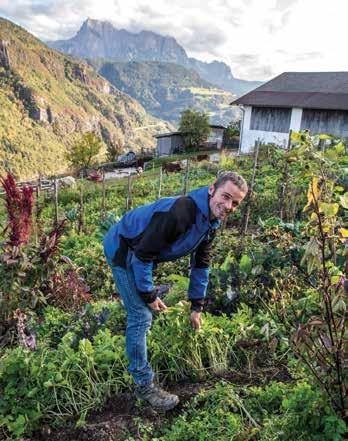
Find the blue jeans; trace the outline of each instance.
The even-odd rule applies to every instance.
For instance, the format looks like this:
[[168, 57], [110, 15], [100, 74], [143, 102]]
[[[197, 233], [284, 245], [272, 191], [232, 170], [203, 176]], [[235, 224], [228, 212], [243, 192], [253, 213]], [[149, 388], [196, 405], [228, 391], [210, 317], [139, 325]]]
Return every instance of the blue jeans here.
[[133, 271], [130, 266], [126, 269], [116, 266], [111, 266], [114, 280], [117, 287], [127, 313], [126, 346], [126, 350], [129, 363], [129, 371], [137, 385], [145, 385], [153, 381], [154, 374], [147, 358], [146, 334], [150, 327], [152, 322], [152, 314], [151, 310], [140, 297], [137, 291]]

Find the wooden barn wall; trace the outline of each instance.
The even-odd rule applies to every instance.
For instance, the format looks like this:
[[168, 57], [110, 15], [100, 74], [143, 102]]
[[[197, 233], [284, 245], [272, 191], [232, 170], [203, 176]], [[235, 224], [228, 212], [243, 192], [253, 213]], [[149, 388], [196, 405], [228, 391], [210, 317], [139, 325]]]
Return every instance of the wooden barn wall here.
[[348, 137], [348, 111], [323, 110], [311, 109], [304, 109], [301, 122], [301, 131], [306, 129], [310, 130], [311, 134], [318, 134], [323, 133], [338, 136]]
[[264, 131], [285, 133], [289, 132], [290, 127], [291, 113], [291, 109], [284, 108], [262, 107], [253, 107], [252, 109], [250, 127], [251, 130], [259, 130]]
[[158, 138], [157, 141], [157, 150], [159, 155], [167, 155], [171, 153], [171, 138], [169, 137], [165, 137], [163, 138]]

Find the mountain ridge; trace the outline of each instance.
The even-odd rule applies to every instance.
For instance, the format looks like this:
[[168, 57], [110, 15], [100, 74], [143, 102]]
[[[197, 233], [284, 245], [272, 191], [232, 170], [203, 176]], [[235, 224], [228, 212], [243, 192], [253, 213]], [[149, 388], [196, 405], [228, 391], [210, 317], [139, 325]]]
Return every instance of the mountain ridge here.
[[229, 66], [221, 61], [204, 62], [187, 56], [185, 49], [173, 37], [161, 35], [152, 31], [141, 31], [136, 34], [123, 29], [117, 29], [112, 23], [88, 18], [83, 23], [75, 36], [67, 40], [47, 41], [49, 46], [73, 56], [85, 58], [107, 58], [113, 61], [127, 62], [132, 61], [154, 61], [175, 63], [185, 67], [194, 69], [203, 79], [238, 96], [242, 95], [259, 86], [263, 82], [242, 80], [234, 77]]
[[133, 61], [124, 63], [101, 60], [89, 60], [99, 73], [117, 88], [133, 97], [142, 104], [147, 111], [154, 116], [168, 121], [175, 126], [179, 125], [181, 114], [186, 108], [192, 108], [198, 111], [209, 113], [211, 124], [227, 125], [232, 120], [239, 116], [239, 109], [229, 105], [237, 96], [221, 89], [202, 79], [196, 71], [173, 63], [152, 61], [143, 62]]

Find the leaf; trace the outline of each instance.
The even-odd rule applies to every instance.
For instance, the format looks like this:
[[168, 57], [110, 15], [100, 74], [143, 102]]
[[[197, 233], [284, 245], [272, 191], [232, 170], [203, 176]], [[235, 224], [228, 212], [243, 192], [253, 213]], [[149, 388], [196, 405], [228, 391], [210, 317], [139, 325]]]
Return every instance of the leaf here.
[[239, 265], [239, 268], [241, 272], [248, 274], [250, 273], [251, 269], [252, 266], [250, 257], [247, 255], [243, 255], [241, 258]]
[[344, 195], [340, 196], [340, 203], [343, 208], [348, 209], [348, 193], [347, 191]]
[[333, 137], [327, 134], [320, 134], [319, 137], [320, 140], [329, 140], [333, 139]]
[[335, 146], [336, 152], [340, 155], [345, 153], [345, 145], [341, 142], [340, 142]]
[[348, 229], [344, 228], [339, 228], [338, 230], [342, 237], [344, 238], [348, 238]]
[[320, 202], [319, 204], [319, 208], [320, 212], [323, 212], [327, 217], [331, 217], [336, 215], [339, 209], [339, 205], [336, 203], [330, 203]]
[[343, 299], [339, 299], [332, 308], [335, 313], [341, 312], [345, 312], [347, 308], [346, 305], [345, 301]]
[[318, 201], [320, 196], [321, 191], [319, 185], [319, 178], [317, 177], [313, 177], [312, 181], [309, 183], [309, 187], [307, 193], [307, 203], [303, 210], [303, 212], [304, 212], [309, 209], [314, 201]]

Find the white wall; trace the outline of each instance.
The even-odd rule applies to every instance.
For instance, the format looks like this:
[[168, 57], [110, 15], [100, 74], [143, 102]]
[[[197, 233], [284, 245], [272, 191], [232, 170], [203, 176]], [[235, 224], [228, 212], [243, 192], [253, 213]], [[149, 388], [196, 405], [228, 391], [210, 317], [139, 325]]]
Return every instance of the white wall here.
[[[251, 130], [250, 128], [251, 114], [252, 106], [245, 106], [244, 114], [243, 118], [241, 135], [240, 146], [240, 153], [247, 153], [251, 151], [255, 145], [255, 143], [259, 140], [263, 143], [274, 143], [284, 148], [288, 145], [289, 133], [273, 132], [264, 131], [258, 130]], [[302, 108], [293, 108], [292, 110], [290, 124], [290, 129], [296, 131], [300, 130], [302, 115]]]

